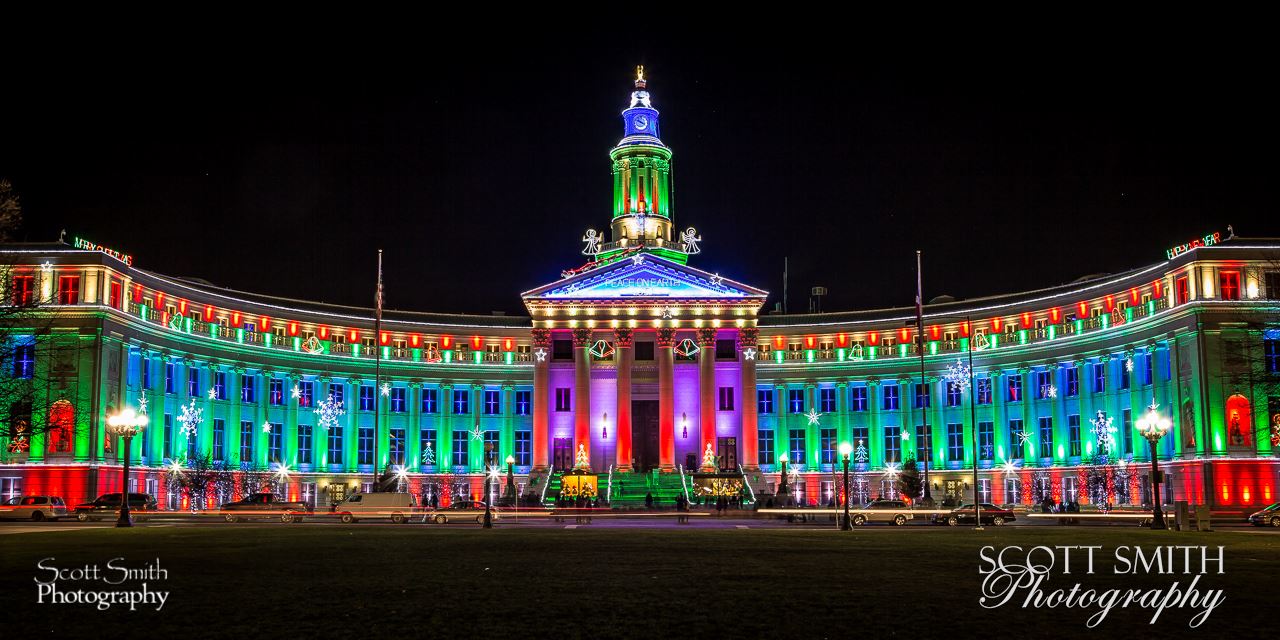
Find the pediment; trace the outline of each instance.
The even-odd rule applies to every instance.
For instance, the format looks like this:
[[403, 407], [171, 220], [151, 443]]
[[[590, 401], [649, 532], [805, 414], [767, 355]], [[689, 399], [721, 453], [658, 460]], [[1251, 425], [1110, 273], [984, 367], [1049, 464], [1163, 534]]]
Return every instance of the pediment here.
[[705, 299], [742, 300], [767, 297], [767, 292], [733, 281], [718, 274], [710, 273], [650, 254], [642, 253], [593, 269], [572, 275], [567, 278], [521, 294], [524, 299], [556, 300], [675, 299]]

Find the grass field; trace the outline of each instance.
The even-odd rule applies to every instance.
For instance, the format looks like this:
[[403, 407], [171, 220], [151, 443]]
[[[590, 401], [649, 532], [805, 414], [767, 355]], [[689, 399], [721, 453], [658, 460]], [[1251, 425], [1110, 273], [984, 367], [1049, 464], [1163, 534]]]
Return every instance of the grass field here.
[[[1250, 532], [1180, 533], [1124, 528], [989, 528], [984, 533], [955, 529], [863, 530], [847, 533], [828, 530], [535, 529], [336, 526], [236, 526], [101, 529], [2, 536], [0, 543], [1, 602], [7, 604], [0, 637], [117, 637], [129, 629], [139, 637], [481, 637], [757, 637], [946, 636], [1107, 637], [1114, 633], [1150, 632], [1151, 609], [1114, 610], [1098, 631], [1083, 624], [1097, 609], [1020, 609], [1016, 604], [989, 611], [978, 606], [980, 546], [1101, 544], [1099, 568], [1110, 571], [1112, 549], [1119, 545], [1225, 545], [1227, 574], [1204, 576], [1200, 588], [1224, 588], [1227, 599], [1199, 630], [1188, 629], [1189, 610], [1167, 610], [1153, 630], [1174, 636], [1219, 637], [1234, 633], [1265, 634], [1280, 576], [1280, 535]], [[132, 566], [157, 556], [170, 576], [150, 587], [172, 591], [164, 609], [130, 611], [119, 605], [104, 613], [84, 605], [35, 605], [37, 561], [51, 556], [61, 568], [106, 561], [120, 555]], [[1098, 588], [1166, 587], [1185, 576], [1116, 576], [1056, 576], [1050, 587], [1068, 587], [1077, 580]]]

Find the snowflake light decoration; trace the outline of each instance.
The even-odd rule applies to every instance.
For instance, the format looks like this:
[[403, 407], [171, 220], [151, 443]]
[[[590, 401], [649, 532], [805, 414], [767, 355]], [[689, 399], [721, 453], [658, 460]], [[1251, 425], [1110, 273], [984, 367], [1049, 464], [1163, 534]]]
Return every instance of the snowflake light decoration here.
[[1025, 430], [1021, 430], [1013, 434], [1018, 441], [1019, 446], [1024, 446], [1030, 441], [1031, 437]]
[[1096, 417], [1090, 422], [1093, 426], [1092, 431], [1096, 438], [1101, 453], [1105, 454], [1110, 452], [1111, 445], [1114, 441], [1114, 434], [1118, 431], [1114, 426], [1114, 419], [1105, 415], [1104, 411], [1098, 410]]
[[1132, 373], [1134, 370], [1134, 361], [1132, 357], [1127, 357], [1124, 364], [1126, 372]]
[[194, 397], [189, 404], [182, 406], [178, 421], [182, 423], [181, 432], [185, 435], [189, 437], [196, 434], [199, 425], [202, 421], [203, 417], [203, 409], [196, 406]]
[[469, 433], [472, 440], [483, 441], [483, 433], [481, 429], [479, 424], [477, 423]]
[[138, 413], [142, 415], [146, 415], [148, 407], [147, 406], [148, 401], [145, 395], [140, 395], [138, 401]]
[[277, 482], [284, 483], [288, 481], [290, 474], [289, 465], [286, 463], [278, 462], [273, 464], [273, 476]]
[[291, 397], [296, 400], [300, 398], [302, 394], [299, 385], [295, 384], [292, 388], [291, 393]]
[[811, 408], [809, 412], [803, 415], [808, 419], [808, 425], [811, 426], [819, 425], [819, 421], [822, 414], [818, 413], [815, 409]]
[[315, 414], [319, 426], [326, 429], [333, 428], [338, 426], [338, 417], [346, 414], [341, 401], [336, 401], [331, 393], [330, 395], [316, 405]]
[[8, 446], [8, 451], [11, 453], [26, 453], [29, 449], [29, 442], [25, 436], [18, 436], [11, 441]]
[[945, 376], [946, 381], [962, 393], [968, 390], [970, 383], [971, 369], [961, 360], [958, 357], [955, 363], [948, 366]]
[[272, 424], [268, 421], [264, 421], [262, 424], [261, 429], [263, 433], [271, 433], [272, 429]]
[[1058, 395], [1058, 391], [1055, 385], [1051, 384], [1044, 386], [1042, 390], [1043, 397], [1051, 399], [1056, 399]]
[[207, 398], [210, 400], [217, 400], [217, 392], [216, 387], [210, 387], [207, 393]]
[[381, 386], [380, 390], [383, 397], [389, 397], [391, 390], [391, 385], [385, 381]]

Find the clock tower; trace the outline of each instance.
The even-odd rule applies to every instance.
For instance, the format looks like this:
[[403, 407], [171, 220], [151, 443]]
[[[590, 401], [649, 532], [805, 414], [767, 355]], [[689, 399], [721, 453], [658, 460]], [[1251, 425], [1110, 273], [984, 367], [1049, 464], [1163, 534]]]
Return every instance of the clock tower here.
[[657, 254], [680, 263], [686, 263], [688, 252], [673, 229], [671, 198], [672, 186], [670, 168], [671, 150], [659, 138], [659, 112], [652, 106], [643, 67], [638, 66], [629, 105], [622, 113], [625, 135], [610, 152], [613, 183], [612, 241], [604, 245], [598, 259], [608, 261], [642, 250]]

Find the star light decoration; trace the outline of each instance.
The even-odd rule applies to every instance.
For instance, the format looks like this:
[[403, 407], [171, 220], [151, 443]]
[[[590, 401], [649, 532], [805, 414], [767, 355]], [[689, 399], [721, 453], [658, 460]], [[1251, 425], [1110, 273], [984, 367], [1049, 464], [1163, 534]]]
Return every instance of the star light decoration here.
[[483, 441], [483, 433], [480, 427], [479, 423], [476, 423], [471, 431], [469, 432], [471, 439], [479, 441]]
[[885, 465], [885, 476], [891, 479], [897, 477], [900, 471], [900, 469], [897, 463], [890, 462]]
[[497, 482], [501, 480], [502, 476], [502, 470], [498, 466], [494, 465], [489, 465], [487, 472], [487, 476], [491, 482]]
[[723, 277], [716, 273], [710, 278], [711, 285], [716, 286], [720, 286], [723, 281]]
[[180, 479], [185, 472], [183, 461], [175, 458], [170, 461], [164, 468], [165, 472], [171, 481], [176, 481]]
[[534, 351], [534, 354], [537, 362], [546, 362], [547, 350], [544, 348], [540, 347]]
[[184, 435], [191, 436], [196, 434], [199, 425], [202, 421], [203, 415], [203, 409], [196, 406], [194, 397], [188, 405], [182, 406], [178, 420], [182, 424], [181, 431]]
[[643, 261], [643, 254], [638, 254], [631, 257], [632, 265], [640, 265]]
[[746, 360], [756, 360], [757, 350], [754, 348], [749, 347], [743, 351], [745, 361]]
[[958, 357], [955, 363], [948, 366], [945, 376], [946, 381], [951, 385], [959, 389], [960, 393], [967, 391], [970, 385], [971, 369]]
[[1114, 435], [1117, 431], [1113, 423], [1113, 418], [1106, 416], [1104, 411], [1099, 410], [1094, 419], [1090, 422], [1093, 426], [1092, 431], [1095, 436], [1100, 450], [1105, 448], [1105, 453], [1109, 454], [1111, 445], [1114, 440]]
[[338, 426], [338, 417], [345, 414], [342, 401], [336, 401], [331, 393], [325, 399], [318, 403], [314, 412], [320, 427], [327, 429]]
[[812, 407], [808, 413], [804, 414], [808, 421], [808, 426], [814, 426], [819, 425], [820, 417], [823, 415], [819, 413], [814, 409]]
[[46, 261], [39, 266], [43, 274], [47, 276], [52, 272], [53, 266], [50, 262]]

